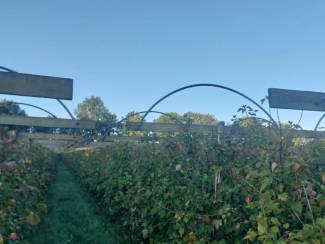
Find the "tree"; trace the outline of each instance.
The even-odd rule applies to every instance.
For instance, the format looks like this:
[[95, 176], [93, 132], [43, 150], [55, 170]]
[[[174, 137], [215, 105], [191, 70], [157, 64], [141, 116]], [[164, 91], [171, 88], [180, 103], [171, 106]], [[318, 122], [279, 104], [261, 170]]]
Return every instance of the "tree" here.
[[100, 122], [104, 122], [115, 123], [117, 119], [117, 116], [109, 111], [105, 106], [101, 98], [96, 96], [91, 96], [90, 98], [86, 98], [82, 103], [78, 105], [76, 110], [75, 111], [75, 115], [80, 119], [87, 119], [96, 121]]
[[[136, 112], [136, 111], [132, 111], [128, 113], [125, 118], [125, 122], [140, 122], [141, 120], [141, 115]], [[125, 127], [123, 127], [122, 132], [128, 135], [129, 136], [144, 136], [144, 133], [139, 131], [130, 131]]]
[[160, 115], [156, 120], [155, 118], [154, 122], [159, 123], [175, 123], [184, 122], [184, 117], [181, 115], [175, 112], [170, 112], [165, 114], [168, 114], [166, 115]]
[[183, 116], [186, 120], [190, 120], [191, 122], [191, 123], [195, 124], [210, 125], [214, 125], [218, 124], [218, 121], [213, 115], [209, 114], [204, 114], [196, 112], [188, 112], [183, 115]]
[[170, 116], [164, 115], [162, 115], [155, 119], [154, 122], [161, 123], [176, 123], [179, 121], [184, 123], [189, 122], [194, 123], [192, 124], [215, 125], [219, 122], [218, 121], [213, 115], [209, 114], [203, 114], [196, 112], [188, 112], [183, 115], [173, 112], [169, 112], [171, 113], [166, 113]]
[[126, 121], [131, 122], [140, 122], [141, 120], [141, 115], [139, 114], [135, 111], [132, 111], [128, 113], [125, 118], [126, 118]]
[[26, 112], [20, 108], [20, 106], [11, 101], [9, 101], [5, 99], [1, 100], [0, 101], [0, 114], [13, 115], [23, 116], [27, 116]]

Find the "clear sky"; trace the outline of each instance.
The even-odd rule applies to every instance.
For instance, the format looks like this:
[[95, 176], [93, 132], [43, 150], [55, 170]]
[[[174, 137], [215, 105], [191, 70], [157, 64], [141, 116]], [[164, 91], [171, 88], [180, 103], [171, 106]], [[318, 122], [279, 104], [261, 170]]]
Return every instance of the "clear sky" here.
[[[110, 111], [121, 117], [131, 110], [145, 110], [161, 96], [174, 89], [193, 83], [216, 83], [232, 87], [258, 100], [265, 96], [269, 87], [309, 90], [325, 92], [325, 0], [281, 0], [277, 1], [241, 0], [117, 0], [90, 1], [74, 0], [36, 1], [2, 0], [0, 6], [0, 64], [21, 72], [74, 78], [74, 100], [65, 102], [72, 110], [87, 96], [96, 95], [101, 97]], [[198, 88], [186, 91], [163, 102], [157, 109], [166, 112], [173, 111], [181, 113], [191, 111], [214, 114], [219, 120], [229, 121], [240, 105], [247, 104], [245, 100], [224, 91], [208, 88]], [[48, 99], [9, 96], [16, 101], [30, 102], [48, 109], [59, 116], [66, 117], [64, 110], [60, 108], [56, 101]], [[302, 123], [307, 128], [312, 128], [322, 114], [318, 112], [305, 113]], [[280, 115], [283, 120], [298, 120], [300, 112], [281, 110]], [[43, 116], [41, 112], [27, 109], [30, 115]]]

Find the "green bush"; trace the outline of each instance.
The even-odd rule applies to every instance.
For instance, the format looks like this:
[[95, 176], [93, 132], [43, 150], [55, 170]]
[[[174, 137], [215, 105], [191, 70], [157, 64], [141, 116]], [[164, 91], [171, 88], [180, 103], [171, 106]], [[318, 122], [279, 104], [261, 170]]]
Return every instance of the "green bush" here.
[[0, 165], [0, 244], [6, 243], [10, 240], [10, 243], [17, 242], [25, 239], [26, 235], [41, 222], [41, 215], [47, 211], [47, 206], [45, 200], [45, 194], [52, 177], [52, 174], [55, 166], [54, 161], [54, 155], [45, 149], [35, 148], [29, 151], [26, 143], [20, 143], [8, 142], [5, 136], [0, 139], [2, 158]]
[[325, 152], [323, 143], [318, 141], [298, 144], [289, 139], [284, 142], [282, 151], [279, 151], [279, 138], [275, 135], [260, 134], [256, 130], [243, 136], [228, 139], [223, 146], [216, 144], [214, 140], [192, 136], [175, 137], [159, 143], [136, 144], [128, 143], [114, 143], [110, 147], [97, 151], [78, 152], [65, 156], [65, 160], [73, 169], [107, 213], [110, 220], [115, 222], [134, 242], [153, 243], [241, 243], [245, 242], [262, 243], [325, 243], [324, 230], [325, 226], [324, 169]]

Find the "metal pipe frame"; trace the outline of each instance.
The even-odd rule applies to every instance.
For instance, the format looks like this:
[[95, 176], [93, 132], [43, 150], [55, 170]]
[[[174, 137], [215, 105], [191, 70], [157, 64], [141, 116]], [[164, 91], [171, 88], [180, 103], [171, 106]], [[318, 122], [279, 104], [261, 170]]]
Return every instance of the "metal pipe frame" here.
[[216, 84], [208, 83], [201, 83], [197, 84], [194, 84], [182, 87], [171, 92], [167, 94], [155, 102], [147, 111], [142, 118], [140, 122], [139, 129], [142, 125], [147, 115], [160, 103], [169, 97], [181, 91], [197, 87], [211, 87], [223, 89], [229, 91], [238, 95], [244, 98], [252, 103], [264, 112], [268, 117], [273, 124], [278, 128], [279, 128], [278, 124], [277, 123], [271, 115], [259, 104], [251, 98], [244, 94], [238, 91], [228, 87]]

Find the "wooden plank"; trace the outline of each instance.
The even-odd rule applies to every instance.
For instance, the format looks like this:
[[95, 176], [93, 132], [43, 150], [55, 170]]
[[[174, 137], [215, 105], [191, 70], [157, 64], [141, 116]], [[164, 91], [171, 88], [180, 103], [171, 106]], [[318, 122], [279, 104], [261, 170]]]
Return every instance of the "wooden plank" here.
[[[136, 122], [127, 122], [126, 125], [127, 129], [133, 131], [141, 131], [162, 132], [182, 132], [187, 129], [186, 125], [183, 126], [178, 124], [156, 123], [144, 122], [141, 127], [140, 129], [139, 127], [140, 123]], [[217, 124], [219, 125], [203, 125], [193, 124], [188, 127], [189, 131], [195, 133], [217, 133], [221, 130], [219, 129], [225, 125], [222, 123]]]
[[[284, 129], [283, 128], [282, 133], [284, 137], [289, 136], [300, 138], [325, 138], [325, 131], [302, 130], [287, 129]], [[252, 129], [248, 129], [244, 127], [236, 126], [226, 126], [224, 129], [224, 134], [227, 136], [232, 136], [237, 134], [241, 135], [239, 134], [251, 133]], [[269, 129], [267, 128], [260, 128], [256, 130], [256, 134], [260, 130], [265, 131], [269, 131]], [[271, 133], [277, 134], [280, 132], [276, 129], [271, 129]]]
[[19, 136], [21, 138], [25, 138], [33, 140], [46, 140], [69, 141], [76, 141], [81, 140], [84, 138], [80, 136], [71, 135], [67, 134], [58, 134], [40, 133], [20, 133]]
[[33, 140], [32, 145], [33, 146], [35, 145], [43, 147], [48, 149], [56, 153], [62, 153], [66, 151], [69, 146], [69, 143], [66, 141], [58, 141], [40, 140]]
[[143, 141], [147, 139], [151, 139], [147, 137], [131, 136], [106, 136], [108, 137], [104, 138], [104, 142], [138, 142]]
[[73, 94], [73, 79], [55, 77], [27, 74], [11, 72], [4, 72], [0, 71], [0, 93], [4, 94], [26, 96], [38, 97], [51, 98], [59, 99], [72, 100]]
[[325, 111], [325, 93], [318, 92], [304, 91], [291, 90], [271, 88], [268, 90], [269, 98], [269, 106], [272, 108], [291, 109], [295, 110], [318, 111]]
[[94, 129], [95, 127], [95, 121], [80, 120], [62, 119], [52, 118], [30, 117], [18, 116], [0, 115], [0, 124], [7, 125], [27, 126], [30, 127], [39, 127], [60, 128], [69, 128], [90, 129]]
[[325, 131], [321, 131], [305, 130], [291, 130], [285, 129], [287, 130], [283, 130], [283, 135], [286, 136], [291, 136], [301, 138], [325, 138]]

